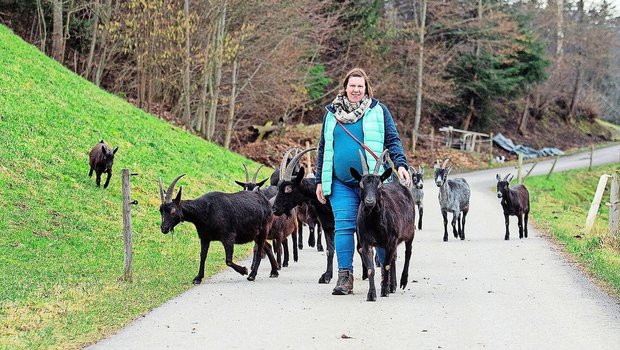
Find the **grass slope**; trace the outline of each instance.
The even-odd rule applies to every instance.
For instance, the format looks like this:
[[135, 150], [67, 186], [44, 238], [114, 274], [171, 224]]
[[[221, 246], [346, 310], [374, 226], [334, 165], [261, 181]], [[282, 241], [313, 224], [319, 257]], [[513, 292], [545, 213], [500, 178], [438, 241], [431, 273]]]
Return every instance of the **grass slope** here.
[[[184, 198], [193, 198], [212, 190], [237, 191], [232, 179], [244, 179], [242, 164], [250, 163], [247, 159], [198, 138], [149, 115], [77, 76], [0, 26], [0, 233], [0, 348], [77, 348], [108, 335], [128, 322], [190, 287], [198, 268], [199, 244], [192, 224], [181, 224], [173, 239], [160, 233], [158, 176], [167, 184], [178, 174], [188, 174], [177, 184], [184, 187]], [[124, 167], [140, 175], [132, 178], [132, 197], [140, 203], [133, 207], [134, 282], [128, 283], [118, 281], [123, 272], [123, 240], [122, 236], [121, 171]], [[119, 146], [110, 187], [106, 190], [95, 187], [94, 178], [87, 178], [89, 150], [102, 138], [112, 146]], [[223, 268], [224, 262], [221, 245], [213, 244], [208, 259], [208, 275]], [[237, 258], [248, 253], [247, 246], [236, 250]], [[267, 177], [270, 170], [264, 169], [260, 176]]]
[[585, 269], [589, 274], [595, 277], [620, 300], [620, 237], [611, 235], [609, 231], [609, 209], [604, 204], [610, 202], [610, 179], [607, 185], [599, 211], [592, 230], [589, 235], [584, 234], [585, 221], [601, 175], [620, 171], [620, 164], [593, 167], [591, 172], [586, 169], [555, 173], [548, 179], [544, 176], [540, 176], [528, 178], [525, 184], [529, 189], [531, 196], [531, 208], [530, 217], [536, 226], [548, 231]]

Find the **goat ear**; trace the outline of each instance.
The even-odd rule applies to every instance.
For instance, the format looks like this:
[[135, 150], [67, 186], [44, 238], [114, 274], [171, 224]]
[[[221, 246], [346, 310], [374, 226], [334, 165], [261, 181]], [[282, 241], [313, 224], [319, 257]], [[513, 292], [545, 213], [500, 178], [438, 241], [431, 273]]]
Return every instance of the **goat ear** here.
[[380, 177], [381, 182], [385, 181], [385, 180], [391, 176], [392, 172], [392, 168], [387, 168]]
[[305, 174], [305, 170], [304, 167], [301, 167], [296, 177], [293, 182], [297, 184], [299, 184], [303, 179]]
[[350, 172], [354, 179], [357, 179], [355, 180], [360, 181], [362, 177], [362, 176], [355, 168], [351, 167], [350, 170]]
[[175, 202], [176, 204], [180, 204], [179, 203], [181, 199], [182, 193], [182, 186], [181, 186], [178, 192], [176, 198], [172, 201]]
[[507, 179], [507, 182], [510, 183], [510, 182], [513, 178], [513, 175], [509, 175]]
[[118, 150], [118, 146], [115, 148], [114, 149], [112, 153], [115, 154]]
[[246, 184], [235, 180], [234, 182], [240, 186], [245, 189], [246, 188]]
[[260, 182], [256, 183], [256, 186], [259, 188], [264, 185], [264, 183], [269, 179], [265, 179]]
[[447, 175], [451, 172], [452, 166], [448, 166], [446, 170], [446, 175]]
[[496, 174], [496, 179], [498, 182], [501, 181], [501, 176], [500, 178], [499, 174]]

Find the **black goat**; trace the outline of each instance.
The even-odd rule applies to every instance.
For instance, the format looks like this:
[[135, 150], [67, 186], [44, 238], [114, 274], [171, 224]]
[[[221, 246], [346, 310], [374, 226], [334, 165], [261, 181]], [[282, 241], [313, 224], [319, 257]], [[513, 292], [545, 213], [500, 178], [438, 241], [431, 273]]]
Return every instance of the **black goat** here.
[[418, 209], [418, 229], [421, 230], [422, 228], [422, 221], [424, 208], [423, 203], [424, 195], [423, 186], [423, 182], [424, 169], [419, 166], [417, 172], [413, 167], [409, 167], [409, 172], [411, 180], [410, 190], [412, 194], [415, 205]]
[[271, 227], [273, 218], [269, 201], [262, 194], [252, 191], [244, 191], [233, 193], [210, 192], [194, 200], [181, 200], [182, 186], [175, 199], [171, 200], [176, 182], [185, 175], [181, 175], [174, 179], [164, 194], [161, 178], [159, 182], [161, 200], [160, 211], [162, 219], [161, 231], [165, 234], [173, 230], [176, 225], [184, 221], [192, 222], [196, 228], [201, 243], [200, 264], [198, 275], [193, 279], [193, 284], [199, 284], [203, 280], [205, 263], [209, 247], [211, 241], [221, 241], [224, 247], [226, 264], [242, 275], [248, 275], [247, 268], [233, 263], [233, 256], [234, 244], [242, 244], [254, 241], [255, 245], [251, 271], [247, 279], [251, 281], [255, 279], [263, 251], [268, 255], [272, 267], [271, 276], [277, 277], [277, 264], [269, 246], [266, 242], [267, 234]]
[[278, 192], [273, 205], [273, 211], [275, 215], [290, 214], [290, 210], [304, 203], [314, 208], [317, 214], [318, 219], [324, 231], [327, 248], [327, 268], [320, 278], [318, 283], [329, 283], [333, 276], [334, 240], [334, 218], [330, 202], [323, 204], [319, 202], [316, 196], [316, 184], [314, 179], [310, 179], [304, 178], [304, 168], [300, 167], [297, 174], [293, 179], [293, 172], [302, 155], [317, 148], [309, 148], [296, 155], [286, 166], [287, 157], [283, 158], [280, 168], [278, 188]]
[[96, 186], [99, 187], [100, 186], [101, 176], [102, 173], [107, 173], [107, 178], [104, 185], [104, 189], [108, 187], [112, 173], [112, 168], [114, 160], [114, 156], [118, 149], [118, 146], [112, 150], [104, 143], [104, 140], [102, 140], [94, 146], [90, 153], [89, 158], [90, 171], [89, 172], [89, 177], [91, 177], [94, 170], [96, 174]]
[[528, 238], [528, 229], [527, 227], [530, 208], [529, 192], [525, 186], [520, 184], [510, 187], [509, 184], [513, 177], [510, 173], [502, 180], [499, 174], [496, 174], [497, 186], [497, 195], [501, 200], [505, 221], [506, 230], [505, 235], [505, 240], [509, 240], [509, 215], [517, 216], [518, 220], [519, 234], [519, 238]]
[[[301, 203], [303, 204], [297, 207], [298, 227], [299, 249], [303, 249], [303, 236], [302, 232], [303, 228], [303, 224], [306, 224], [309, 228], [308, 246], [314, 247], [316, 243], [317, 251], [324, 251], [322, 243], [322, 229], [315, 208], [312, 206], [310, 206], [306, 203]], [[315, 236], [315, 231], [316, 233], [316, 239]]]
[[[273, 248], [277, 256], [278, 267], [287, 267], [289, 261], [288, 236], [291, 235], [293, 242], [293, 258], [296, 263], [298, 261], [297, 238], [297, 231], [298, 225], [296, 208], [292, 216], [274, 216], [272, 225], [268, 233], [267, 238], [273, 240]], [[265, 196], [269, 201], [271, 206], [272, 199], [277, 195], [277, 187], [273, 186], [268, 186], [262, 190], [260, 188], [267, 179], [264, 180], [259, 183], [256, 183], [257, 174], [262, 167], [262, 165], [257, 169], [253, 176], [253, 180], [249, 182], [249, 173], [247, 167], [243, 164], [246, 175], [246, 182], [234, 181], [246, 190], [259, 192]], [[281, 259], [284, 254], [284, 260]]]
[[[355, 168], [350, 168], [351, 175], [358, 181], [361, 191], [361, 197], [357, 215], [357, 229], [358, 249], [366, 267], [369, 281], [369, 290], [367, 296], [367, 301], [376, 301], [376, 290], [374, 280], [373, 247], [381, 247], [385, 249], [385, 259], [384, 264], [381, 268], [382, 275], [381, 286], [381, 296], [385, 297], [396, 290], [396, 255], [398, 243], [405, 242], [405, 262], [399, 286], [404, 289], [407, 285], [409, 265], [412, 251], [412, 243], [415, 233], [415, 217], [413, 197], [409, 189], [397, 181], [393, 181], [386, 184], [382, 183], [392, 175], [392, 168], [386, 169], [381, 175], [377, 175], [384, 162], [378, 160], [372, 174], [369, 173], [364, 155], [360, 152], [363, 174], [359, 174]], [[387, 150], [379, 158], [384, 160]]]

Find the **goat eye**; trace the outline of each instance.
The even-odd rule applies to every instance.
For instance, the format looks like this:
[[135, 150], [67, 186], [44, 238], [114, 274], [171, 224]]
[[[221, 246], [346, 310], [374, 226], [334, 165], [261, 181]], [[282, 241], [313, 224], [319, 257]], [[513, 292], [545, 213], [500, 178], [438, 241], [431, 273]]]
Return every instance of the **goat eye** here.
[[359, 185], [362, 190], [364, 187], [364, 186], [363, 182], [360, 182]]
[[283, 192], [287, 193], [291, 193], [292, 191], [292, 186], [289, 185], [285, 187], [285, 191]]
[[172, 208], [170, 211], [171, 214], [174, 215], [176, 214], [176, 208]]

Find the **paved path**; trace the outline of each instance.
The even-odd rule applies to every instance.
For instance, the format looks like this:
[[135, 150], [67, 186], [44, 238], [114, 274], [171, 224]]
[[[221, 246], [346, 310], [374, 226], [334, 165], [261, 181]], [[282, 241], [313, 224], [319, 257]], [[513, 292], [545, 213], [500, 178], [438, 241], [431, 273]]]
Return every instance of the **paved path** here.
[[[269, 264], [264, 260], [255, 282], [250, 282], [230, 269], [213, 277], [147, 314], [113, 336], [91, 347], [95, 349], [356, 349], [384, 348], [405, 349], [620, 349], [620, 306], [591, 282], [538, 232], [530, 227], [530, 239], [519, 240], [516, 219], [511, 217], [511, 241], [503, 241], [504, 227], [502, 211], [494, 190], [496, 173], [506, 174], [515, 170], [507, 168], [463, 174], [472, 187], [471, 209], [467, 221], [465, 241], [455, 240], [451, 234], [447, 243], [442, 241], [443, 230], [437, 196], [437, 187], [429, 180], [426, 185], [424, 228], [416, 233], [409, 284], [406, 289], [371, 303], [365, 301], [368, 284], [362, 280], [359, 256], [355, 257], [355, 294], [347, 296], [331, 296], [335, 281], [328, 285], [318, 285], [317, 281], [324, 268], [326, 256], [306, 247], [300, 254], [300, 261], [283, 270], [277, 279], [268, 278]], [[620, 161], [620, 145], [595, 152], [595, 164]], [[556, 166], [557, 170], [588, 166], [588, 154], [563, 158]], [[544, 174], [551, 168], [549, 161], [537, 165], [533, 173]], [[193, 270], [187, 271], [188, 283], [195, 274]], [[251, 261], [247, 260], [241, 264], [249, 266]]]

